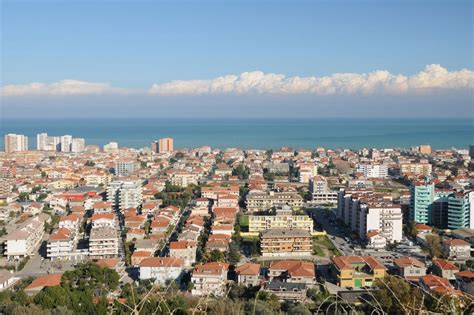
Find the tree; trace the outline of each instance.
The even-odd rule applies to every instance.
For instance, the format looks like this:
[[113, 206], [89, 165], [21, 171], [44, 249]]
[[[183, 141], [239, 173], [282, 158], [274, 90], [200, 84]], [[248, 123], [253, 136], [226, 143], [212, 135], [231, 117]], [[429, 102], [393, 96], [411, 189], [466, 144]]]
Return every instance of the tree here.
[[432, 258], [441, 257], [442, 257], [441, 240], [440, 236], [436, 234], [430, 234], [426, 236], [426, 245]]
[[235, 242], [231, 242], [229, 246], [228, 257], [228, 262], [234, 265], [238, 263], [240, 261], [241, 257], [241, 255], [239, 249], [239, 245]]
[[414, 239], [416, 239], [417, 235], [418, 232], [416, 228], [416, 224], [414, 221], [410, 221], [409, 223], [404, 226], [405, 230], [405, 234], [406, 234], [410, 237]]
[[246, 180], [249, 178], [250, 170], [248, 167], [243, 164], [239, 164], [237, 167], [232, 170], [232, 175], [235, 176], [239, 176], [237, 177], [241, 180]]
[[215, 249], [210, 252], [209, 261], [214, 262], [220, 262], [224, 261], [225, 258], [223, 253], [220, 251], [216, 249]]
[[92, 161], [88, 160], [87, 162], [86, 160], [85, 166], [90, 166], [91, 167], [95, 166], [95, 163]]
[[405, 314], [414, 309], [419, 309], [424, 306], [421, 304], [423, 303], [422, 294], [418, 288], [410, 286], [410, 284], [403, 279], [392, 276], [388, 276], [382, 279], [377, 279], [374, 283], [375, 288], [377, 288], [374, 293], [375, 298], [378, 303], [373, 303], [374, 308], [379, 305], [390, 314]]
[[18, 197], [21, 202], [24, 202], [28, 200], [29, 198], [29, 194], [25, 192], [23, 192], [19, 194], [19, 197]]

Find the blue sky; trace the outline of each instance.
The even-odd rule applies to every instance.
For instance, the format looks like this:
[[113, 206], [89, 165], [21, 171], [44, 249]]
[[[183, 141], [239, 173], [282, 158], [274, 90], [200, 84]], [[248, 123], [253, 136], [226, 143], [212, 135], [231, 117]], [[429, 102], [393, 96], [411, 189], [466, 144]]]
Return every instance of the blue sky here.
[[[430, 64], [438, 64], [450, 71], [473, 68], [473, 9], [471, 1], [218, 1], [5, 1], [1, 3], [1, 85], [19, 85], [37, 82], [48, 84], [67, 79], [89, 82], [99, 82], [126, 89], [148, 90], [152, 84], [161, 84], [176, 80], [209, 80], [227, 75], [237, 75], [247, 71], [282, 74], [288, 77], [314, 77], [330, 76], [336, 73], [366, 73], [384, 69], [395, 75], [402, 74], [407, 77], [417, 74]], [[13, 99], [2, 96], [2, 111], [8, 117], [32, 102], [26, 95]], [[472, 98], [472, 89], [462, 85], [460, 111], [468, 109]], [[42, 97], [41, 107], [58, 101]], [[229, 96], [221, 102], [233, 104], [236, 100]], [[404, 96], [399, 98], [405, 104], [414, 100]], [[106, 99], [101, 102], [113, 102], [113, 95]], [[468, 74], [468, 87], [472, 82], [472, 74]], [[147, 103], [141, 96], [138, 105]], [[206, 102], [206, 98], [195, 96], [201, 102]], [[258, 104], [266, 102], [258, 97]], [[427, 95], [424, 102], [430, 99], [431, 95]], [[186, 99], [186, 106], [193, 102]], [[80, 104], [76, 98], [72, 102]]]

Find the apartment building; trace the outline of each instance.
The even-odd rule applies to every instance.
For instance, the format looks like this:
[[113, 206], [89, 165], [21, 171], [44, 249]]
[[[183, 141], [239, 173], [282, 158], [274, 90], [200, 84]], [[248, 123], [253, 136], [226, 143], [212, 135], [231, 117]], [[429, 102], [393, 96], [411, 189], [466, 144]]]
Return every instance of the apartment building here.
[[26, 257], [35, 255], [35, 249], [41, 241], [44, 235], [44, 225], [49, 216], [45, 214], [40, 214], [27, 220], [19, 225], [17, 229], [7, 235], [5, 245], [5, 255], [7, 256], [8, 260]]
[[298, 210], [303, 206], [304, 200], [298, 193], [294, 192], [276, 192], [272, 191], [267, 193], [250, 193], [247, 197], [247, 209], [249, 212], [264, 211], [270, 209], [275, 206], [285, 204], [291, 206], [293, 209]]
[[286, 205], [281, 207], [276, 207], [274, 215], [249, 215], [249, 232], [254, 233], [270, 229], [280, 228], [283, 229], [285, 228], [290, 229], [300, 229], [308, 231], [310, 233], [314, 232], [313, 231], [314, 222], [310, 216], [304, 215], [292, 215], [291, 207]]
[[133, 182], [112, 181], [109, 185], [107, 189], [107, 201], [111, 203], [114, 207], [118, 208], [123, 211], [124, 209], [131, 208], [137, 208], [141, 205], [143, 201], [142, 186], [139, 181]]
[[462, 260], [463, 259], [467, 259], [471, 258], [471, 247], [470, 243], [466, 242], [465, 240], [459, 239], [450, 239], [452, 240], [447, 240], [443, 242], [443, 253], [448, 257], [454, 259]]
[[62, 260], [79, 259], [87, 255], [87, 251], [76, 251], [77, 237], [77, 233], [69, 229], [65, 228], [59, 228], [53, 231], [47, 243], [47, 257], [53, 260]]
[[193, 271], [191, 282], [193, 283], [193, 288], [191, 292], [192, 295], [202, 296], [205, 295], [224, 296], [226, 292], [227, 274], [228, 274], [229, 264], [221, 262], [210, 262], [205, 264], [196, 266]]
[[418, 223], [428, 224], [432, 224], [432, 210], [433, 202], [435, 194], [434, 188], [434, 184], [427, 181], [422, 182], [416, 181], [411, 185], [410, 190], [410, 219]]
[[203, 198], [209, 198], [207, 199], [217, 200], [219, 195], [233, 195], [238, 197], [239, 195], [239, 185], [231, 185], [227, 186], [218, 186], [202, 187], [201, 190], [201, 194]]
[[114, 170], [115, 175], [120, 177], [121, 176], [128, 176], [134, 173], [137, 169], [137, 162], [132, 160], [119, 160], [121, 161], [117, 161]]
[[28, 149], [28, 137], [24, 135], [16, 134], [6, 134], [4, 137], [4, 141], [5, 151], [6, 153], [10, 153], [22, 151], [27, 151]]
[[356, 172], [362, 173], [365, 178], [386, 178], [388, 175], [388, 169], [387, 165], [383, 164], [375, 163], [359, 163], [356, 168]]
[[427, 176], [431, 176], [432, 172], [432, 166], [428, 161], [425, 161], [421, 162], [410, 162], [400, 163], [400, 175], [410, 177]]
[[354, 232], [362, 239], [367, 239], [368, 232], [376, 231], [387, 240], [388, 243], [397, 242], [402, 241], [403, 227], [403, 216], [400, 204], [393, 204], [386, 196], [374, 193], [372, 190], [360, 189], [344, 190], [339, 191], [337, 216]]
[[464, 192], [457, 192], [448, 197], [448, 219], [447, 224], [449, 229], [454, 229], [467, 228], [474, 229], [474, 191], [466, 191]]
[[85, 151], [85, 139], [83, 138], [73, 138], [71, 144], [71, 152], [76, 153], [80, 153]]
[[192, 184], [196, 185], [197, 184], [198, 184], [199, 175], [198, 174], [186, 171], [182, 170], [184, 171], [178, 171], [171, 174], [170, 179], [171, 184], [174, 185], [181, 187], [186, 187]]
[[159, 139], [159, 144], [158, 142], [159, 148], [159, 153], [173, 152], [174, 150], [174, 140], [171, 138], [161, 138], [163, 139]]
[[309, 256], [312, 252], [312, 240], [311, 235], [307, 230], [295, 229], [268, 229], [270, 230], [261, 231], [260, 235], [261, 247], [261, 252], [263, 257], [293, 256]]
[[61, 146], [61, 152], [71, 152], [72, 141], [73, 137], [70, 135], [65, 135], [61, 136], [61, 143], [60, 148]]
[[326, 178], [322, 176], [315, 176], [310, 180], [309, 185], [309, 190], [312, 195], [312, 201], [317, 204], [337, 204], [338, 198], [338, 192], [333, 190], [329, 189], [328, 183]]
[[353, 288], [370, 287], [376, 279], [384, 278], [386, 274], [386, 269], [382, 263], [372, 256], [335, 256], [331, 257], [332, 265], [332, 270], [338, 281], [338, 285], [341, 287], [348, 287]]
[[95, 227], [93, 226], [90, 233], [89, 242], [89, 254], [92, 259], [111, 258], [117, 257], [119, 244], [118, 240], [117, 229], [110, 227]]

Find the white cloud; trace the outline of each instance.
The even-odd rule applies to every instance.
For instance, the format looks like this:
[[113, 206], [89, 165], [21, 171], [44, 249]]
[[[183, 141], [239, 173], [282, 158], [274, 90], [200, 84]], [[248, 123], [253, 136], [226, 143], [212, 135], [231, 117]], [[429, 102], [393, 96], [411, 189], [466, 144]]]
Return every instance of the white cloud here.
[[49, 84], [46, 84], [37, 82], [21, 85], [7, 85], [2, 87], [1, 94], [5, 96], [14, 96], [37, 95], [79, 95], [102, 94], [121, 94], [128, 93], [128, 90], [114, 87], [106, 83], [89, 82], [76, 80], [72, 80], [68, 79]]
[[[412, 93], [423, 93], [427, 91], [446, 90], [474, 90], [474, 72], [470, 70], [449, 71], [438, 64], [426, 65], [426, 68], [413, 76], [397, 75], [384, 70], [379, 70], [368, 73], [359, 74], [355, 73], [337, 73], [329, 76], [317, 77], [287, 77], [281, 74], [264, 73], [260, 71], [246, 72], [236, 75], [227, 75], [208, 80], [180, 80], [159, 84], [153, 84], [147, 92], [152, 95], [181, 95], [254, 94], [299, 94], [322, 95], [366, 95], [377, 94], [400, 95]], [[35, 82], [22, 85], [6, 85], [1, 88], [1, 95], [6, 96], [53, 95], [127, 94], [135, 93], [144, 95], [145, 91], [114, 87], [106, 83], [90, 82], [75, 80], [64, 80], [49, 84]]]
[[325, 95], [347, 95], [360, 94], [364, 95], [377, 94], [402, 94], [445, 89], [474, 89], [474, 72], [466, 69], [451, 72], [439, 65], [427, 65], [424, 70], [412, 76], [395, 75], [383, 70], [379, 70], [365, 74], [349, 73], [337, 73], [330, 76], [316, 77], [287, 77], [281, 74], [266, 74], [260, 71], [246, 72], [239, 75], [228, 75], [209, 80], [173, 81], [161, 84], [153, 84], [148, 93], [164, 95], [189, 95], [222, 94], [230, 93], [239, 94], [255, 93], [260, 94], [302, 94]]

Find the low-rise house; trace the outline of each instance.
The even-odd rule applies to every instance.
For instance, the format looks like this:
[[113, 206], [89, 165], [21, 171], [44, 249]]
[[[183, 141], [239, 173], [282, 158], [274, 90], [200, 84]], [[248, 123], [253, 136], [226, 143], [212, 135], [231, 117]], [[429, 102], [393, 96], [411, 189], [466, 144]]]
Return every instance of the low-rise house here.
[[458, 267], [454, 264], [446, 260], [442, 259], [435, 259], [434, 261], [433, 259], [432, 270], [433, 274], [434, 274], [440, 277], [445, 278], [449, 280], [455, 280], [455, 273], [459, 272], [459, 267]]
[[157, 241], [153, 239], [140, 239], [136, 241], [134, 247], [135, 247], [135, 251], [148, 251], [154, 253], [158, 247], [159, 241]]
[[397, 270], [399, 275], [409, 281], [418, 281], [420, 277], [425, 276], [426, 274], [426, 267], [424, 263], [414, 258], [406, 256], [404, 256], [394, 260], [394, 265]]
[[150, 217], [154, 217], [159, 210], [159, 207], [160, 203], [156, 202], [147, 202], [142, 205], [142, 214]]
[[139, 265], [140, 269], [140, 280], [154, 279], [155, 283], [164, 284], [168, 280], [179, 280], [182, 275], [184, 267], [184, 262], [182, 259], [167, 257], [151, 257], [145, 259], [141, 261]]
[[93, 209], [93, 213], [95, 214], [112, 213], [113, 211], [112, 204], [111, 202], [107, 202], [101, 201], [93, 204], [92, 209]]
[[385, 248], [387, 244], [387, 240], [379, 231], [373, 230], [374, 231], [369, 231], [366, 236], [367, 240], [367, 246], [368, 248], [377, 249], [381, 249]]
[[277, 296], [280, 301], [287, 301], [285, 300], [303, 302], [306, 298], [307, 287], [305, 283], [299, 283], [285, 282], [276, 279], [271, 281], [266, 285], [265, 290]]
[[48, 274], [50, 275], [41, 276], [34, 279], [32, 283], [25, 288], [24, 291], [27, 295], [33, 295], [38, 293], [42, 290], [47, 287], [59, 286], [61, 282], [61, 274]]
[[269, 272], [269, 276], [271, 280], [277, 278], [280, 280], [287, 282], [291, 282], [304, 283], [310, 286], [316, 284], [316, 277], [315, 264], [311, 262], [291, 260], [281, 261], [274, 262], [270, 265]]
[[334, 273], [338, 280], [338, 285], [342, 287], [357, 288], [366, 287], [370, 287], [376, 279], [385, 277], [386, 269], [382, 263], [372, 256], [335, 256], [331, 258]]
[[92, 227], [96, 227], [100, 228], [104, 227], [115, 228], [116, 224], [116, 220], [114, 214], [112, 213], [101, 213], [99, 214], [93, 214], [89, 221], [92, 225]]
[[311, 235], [307, 230], [295, 229], [270, 229], [261, 232], [260, 235], [262, 256], [266, 257], [289, 256], [310, 256], [312, 252], [312, 240]]
[[463, 292], [468, 294], [470, 295], [474, 295], [474, 272], [473, 272], [469, 270], [465, 270], [454, 274], [456, 275], [455, 276], [456, 280], [456, 287]]
[[171, 219], [164, 217], [159, 217], [157, 218], [151, 222], [150, 227], [150, 233], [154, 234], [159, 233], [165, 233], [170, 225], [171, 223]]
[[136, 229], [131, 229], [127, 231], [126, 235], [126, 239], [127, 241], [131, 241], [140, 239], [144, 239], [146, 234], [144, 230], [135, 228]]
[[237, 274], [238, 278], [238, 283], [241, 285], [248, 287], [256, 286], [260, 285], [261, 280], [260, 275], [260, 271], [261, 267], [260, 264], [252, 263], [246, 263], [244, 264], [239, 266], [234, 270]]
[[59, 228], [64, 228], [74, 231], [78, 230], [80, 222], [80, 218], [76, 215], [71, 214], [71, 215], [64, 216], [60, 217], [59, 224]]
[[178, 258], [183, 260], [185, 266], [190, 266], [196, 262], [196, 251], [197, 247], [196, 242], [192, 241], [172, 241], [169, 245], [169, 256], [174, 258]]
[[224, 296], [226, 291], [227, 275], [229, 267], [229, 264], [220, 262], [210, 262], [205, 264], [196, 266], [194, 269], [191, 281], [193, 284], [192, 295], [196, 295], [200, 296], [205, 295]]
[[19, 277], [15, 277], [13, 273], [9, 271], [4, 269], [0, 269], [0, 292], [7, 289], [11, 287], [20, 279]]
[[230, 242], [230, 236], [223, 234], [213, 234], [209, 236], [209, 237], [205, 247], [208, 251], [217, 250], [224, 252], [227, 250]]
[[454, 294], [458, 295], [461, 294], [461, 291], [455, 289], [450, 283], [448, 279], [444, 278], [431, 274], [430, 274], [420, 278], [420, 286], [430, 291], [443, 294]]
[[152, 252], [148, 251], [139, 251], [135, 250], [131, 256], [131, 264], [134, 266], [139, 266], [140, 264], [144, 259], [152, 257]]
[[118, 255], [118, 237], [116, 229], [111, 227], [106, 226], [102, 227], [96, 227], [94, 226], [91, 230], [89, 241], [89, 254], [92, 259], [113, 258]]
[[443, 253], [448, 257], [452, 259], [458, 259], [462, 260], [465, 259], [469, 259], [471, 256], [471, 247], [469, 243], [461, 239], [450, 239], [452, 240], [447, 240], [443, 242]]

